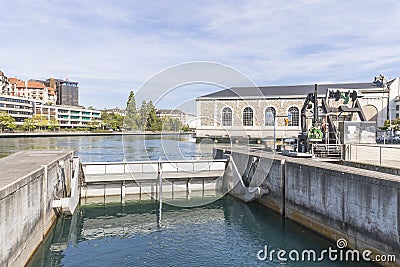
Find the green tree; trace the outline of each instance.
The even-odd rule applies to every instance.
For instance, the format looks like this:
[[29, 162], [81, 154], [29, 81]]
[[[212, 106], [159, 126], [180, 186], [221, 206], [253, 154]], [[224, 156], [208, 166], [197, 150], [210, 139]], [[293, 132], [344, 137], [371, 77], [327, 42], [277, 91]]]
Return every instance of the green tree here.
[[157, 117], [155, 108], [152, 102], [150, 101], [148, 104], [149, 113], [147, 117], [146, 124], [146, 130], [153, 131], [161, 131], [162, 129], [162, 123], [160, 119], [160, 118]]
[[36, 115], [33, 117], [35, 125], [39, 128], [39, 130], [45, 129], [45, 128], [49, 126], [49, 122], [47, 118], [47, 117], [40, 115]]
[[124, 121], [124, 117], [119, 114], [102, 112], [101, 119], [102, 119], [102, 123], [105, 128], [109, 128], [114, 130], [115, 131], [120, 130], [123, 126]]
[[97, 129], [101, 127], [101, 121], [95, 120], [96, 121], [91, 121], [86, 125], [92, 130], [93, 130]]
[[48, 122], [48, 129], [54, 131], [58, 129], [59, 129], [60, 125], [58, 121], [59, 120], [54, 119], [56, 118], [51, 118]]
[[0, 112], [0, 133], [1, 133], [6, 129], [13, 129], [16, 127], [15, 120], [11, 115], [5, 112]]
[[143, 100], [141, 106], [139, 110], [138, 119], [138, 128], [141, 130], [145, 130], [147, 119], [149, 113], [148, 106], [145, 100]]
[[27, 120], [26, 118], [23, 124], [23, 128], [24, 130], [33, 131], [35, 128], [36, 130], [35, 119], [33, 118], [28, 118]]
[[171, 118], [167, 116], [162, 118], [162, 130], [165, 131], [177, 131], [182, 130], [183, 126], [182, 122], [178, 119], [174, 118]]
[[182, 126], [181, 130], [185, 132], [187, 132], [191, 129], [190, 128], [188, 124], [186, 124]]
[[138, 130], [139, 128], [139, 115], [137, 110], [135, 96], [133, 91], [130, 91], [130, 94], [128, 98], [126, 109], [125, 123], [125, 127], [130, 130]]

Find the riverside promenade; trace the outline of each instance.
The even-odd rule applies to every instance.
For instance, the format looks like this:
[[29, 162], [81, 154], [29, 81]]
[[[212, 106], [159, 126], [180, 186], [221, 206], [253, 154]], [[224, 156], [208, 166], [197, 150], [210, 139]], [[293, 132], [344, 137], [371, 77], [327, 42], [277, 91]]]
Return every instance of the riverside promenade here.
[[52, 137], [75, 136], [108, 136], [131, 135], [137, 135], [135, 136], [144, 135], [168, 135], [191, 134], [191, 132], [161, 132], [141, 131], [137, 131], [115, 132], [90, 132], [86, 131], [78, 132], [58, 131], [60, 132], [32, 132], [10, 133], [0, 133], [0, 138], [10, 138], [33, 137]]

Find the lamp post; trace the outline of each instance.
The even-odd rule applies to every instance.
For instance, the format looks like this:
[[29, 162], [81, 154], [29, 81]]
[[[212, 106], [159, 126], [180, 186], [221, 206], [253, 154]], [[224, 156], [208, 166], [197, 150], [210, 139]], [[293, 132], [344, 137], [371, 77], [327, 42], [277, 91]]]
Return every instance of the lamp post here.
[[393, 135], [392, 126], [391, 119], [391, 114], [393, 109], [394, 111], [394, 108], [390, 108], [389, 111], [389, 123], [390, 137], [394, 136]]

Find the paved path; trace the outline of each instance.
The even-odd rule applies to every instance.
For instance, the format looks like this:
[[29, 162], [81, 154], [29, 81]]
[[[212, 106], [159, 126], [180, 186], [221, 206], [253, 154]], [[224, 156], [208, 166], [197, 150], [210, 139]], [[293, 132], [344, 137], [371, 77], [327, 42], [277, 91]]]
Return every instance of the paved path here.
[[59, 159], [64, 157], [74, 152], [67, 150], [25, 150], [0, 159], [0, 191], [6, 187], [31, 173], [35, 172], [42, 168], [43, 165], [48, 165]]

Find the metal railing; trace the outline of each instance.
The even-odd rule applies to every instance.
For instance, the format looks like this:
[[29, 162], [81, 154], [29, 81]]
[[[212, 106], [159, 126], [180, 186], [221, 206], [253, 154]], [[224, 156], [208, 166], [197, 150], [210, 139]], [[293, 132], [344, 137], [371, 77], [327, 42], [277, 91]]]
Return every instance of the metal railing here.
[[161, 166], [164, 173], [195, 172], [208, 172], [225, 169], [227, 160], [225, 159], [216, 159], [214, 160], [184, 160], [162, 161], [145, 161], [123, 162], [96, 162], [82, 163], [83, 169], [85, 175], [99, 175], [118, 174], [141, 173], [158, 173], [160, 166]]
[[377, 165], [399, 168], [400, 164], [400, 146], [396, 145], [385, 146], [383, 145], [376, 145], [358, 144], [356, 145], [349, 145], [348, 150], [346, 154], [346, 160]]
[[317, 157], [329, 157], [342, 158], [343, 151], [342, 146], [343, 145], [337, 144], [312, 144], [311, 147], [311, 153]]

